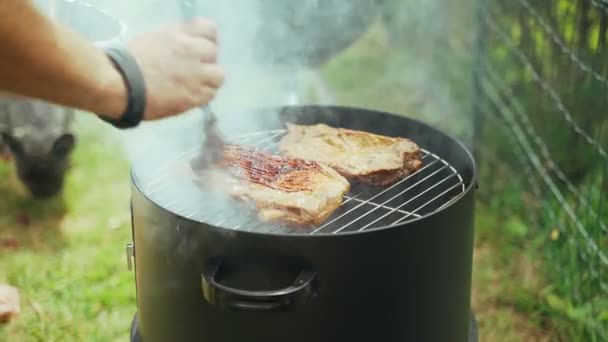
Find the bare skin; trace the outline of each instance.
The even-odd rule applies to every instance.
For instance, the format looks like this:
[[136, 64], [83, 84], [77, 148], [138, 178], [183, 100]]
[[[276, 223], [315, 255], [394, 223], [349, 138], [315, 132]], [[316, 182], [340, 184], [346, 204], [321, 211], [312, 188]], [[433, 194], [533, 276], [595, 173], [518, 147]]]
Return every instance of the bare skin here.
[[[0, 80], [0, 92], [18, 96], [36, 98], [61, 105], [117, 118], [123, 113], [126, 107], [126, 90], [123, 80], [103, 51], [70, 29], [52, 21], [39, 12], [29, 0], [0, 0]], [[211, 101], [224, 79], [223, 69], [217, 64], [217, 31], [213, 22], [200, 18], [190, 22], [171, 25], [154, 32], [144, 33], [128, 42], [127, 47], [138, 63], [145, 78], [147, 90], [147, 105], [143, 120], [153, 120], [178, 114]]]
[[[37, 10], [30, 0], [0, 0], [0, 96], [34, 98], [115, 118], [119, 118], [126, 108], [126, 89], [122, 77], [102, 50], [68, 28], [50, 20]], [[175, 115], [207, 103], [213, 99], [224, 78], [223, 70], [217, 63], [217, 34], [215, 25], [210, 21], [198, 18], [191, 22], [171, 25], [154, 32], [145, 33], [130, 41], [126, 46], [138, 63], [143, 73], [147, 90], [147, 104], [143, 120], [153, 120]], [[19, 299], [17, 290], [7, 285], [0, 285], [0, 321], [10, 319], [19, 312]]]
[[0, 323], [3, 323], [9, 321], [16, 316], [20, 314], [21, 308], [21, 301], [19, 293], [17, 289], [11, 286], [5, 285], [0, 285]]

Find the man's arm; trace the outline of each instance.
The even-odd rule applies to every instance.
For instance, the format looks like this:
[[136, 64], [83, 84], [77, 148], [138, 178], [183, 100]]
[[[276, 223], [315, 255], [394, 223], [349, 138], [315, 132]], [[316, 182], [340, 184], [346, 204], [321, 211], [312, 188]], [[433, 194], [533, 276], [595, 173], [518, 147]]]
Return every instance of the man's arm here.
[[15, 94], [42, 99], [59, 104], [99, 113], [106, 113], [110, 116], [117, 117], [123, 112], [126, 106], [126, 89], [119, 73], [101, 50], [70, 30], [53, 22], [40, 13], [29, 0], [0, 0], [0, 89]]
[[[126, 89], [121, 76], [101, 49], [86, 40], [72, 30], [50, 20], [37, 10], [30, 0], [0, 0], [0, 90], [18, 95], [37, 98], [69, 107], [86, 110], [116, 118], [122, 114], [126, 106]], [[201, 19], [191, 23], [172, 26], [156, 32], [145, 34], [130, 42], [128, 48], [140, 66], [145, 79], [148, 95], [145, 119], [149, 120], [176, 114], [210, 101], [223, 81], [223, 71], [217, 64], [216, 30], [212, 23]]]

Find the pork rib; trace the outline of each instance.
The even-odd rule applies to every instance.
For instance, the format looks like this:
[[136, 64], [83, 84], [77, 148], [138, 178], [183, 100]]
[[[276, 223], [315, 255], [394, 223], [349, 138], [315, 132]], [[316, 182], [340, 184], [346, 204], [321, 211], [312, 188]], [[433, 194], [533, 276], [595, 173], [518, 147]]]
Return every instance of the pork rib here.
[[366, 184], [378, 186], [387, 186], [395, 183], [404, 177], [419, 169], [422, 165], [422, 152], [418, 145], [409, 139], [384, 136], [362, 131], [331, 127], [324, 124], [319, 124], [307, 126], [303, 125], [287, 124], [288, 133], [284, 135], [279, 143], [280, 151], [288, 157], [308, 160], [328, 165], [350, 180]]

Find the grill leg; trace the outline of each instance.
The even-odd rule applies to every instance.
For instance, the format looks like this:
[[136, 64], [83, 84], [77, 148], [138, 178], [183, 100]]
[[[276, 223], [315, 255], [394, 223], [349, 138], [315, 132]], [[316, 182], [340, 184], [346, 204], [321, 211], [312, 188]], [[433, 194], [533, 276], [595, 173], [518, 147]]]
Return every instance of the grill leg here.
[[133, 342], [142, 342], [142, 341], [138, 328], [138, 317], [136, 312], [132, 321], [130, 333], [130, 341]]
[[469, 332], [469, 341], [467, 342], [477, 342], [479, 341], [478, 330], [477, 322], [473, 312], [472, 311], [470, 315]]

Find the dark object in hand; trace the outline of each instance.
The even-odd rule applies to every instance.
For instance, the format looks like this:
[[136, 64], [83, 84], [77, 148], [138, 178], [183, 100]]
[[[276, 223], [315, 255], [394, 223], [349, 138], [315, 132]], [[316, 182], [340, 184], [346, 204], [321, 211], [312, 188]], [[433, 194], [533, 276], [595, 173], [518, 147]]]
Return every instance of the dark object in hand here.
[[204, 170], [221, 159], [223, 155], [225, 143], [217, 126], [217, 120], [215, 114], [207, 107], [203, 109], [205, 115], [204, 120], [204, 140], [202, 144], [202, 149], [197, 157], [192, 160], [192, 169], [196, 171]]

